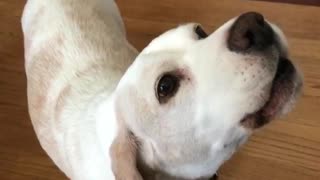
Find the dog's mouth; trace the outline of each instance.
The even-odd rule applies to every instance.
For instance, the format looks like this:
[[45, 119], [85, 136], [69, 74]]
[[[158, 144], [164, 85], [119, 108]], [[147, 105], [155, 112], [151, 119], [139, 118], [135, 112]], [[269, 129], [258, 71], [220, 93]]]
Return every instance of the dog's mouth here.
[[299, 94], [302, 88], [302, 82], [299, 78], [298, 74], [294, 66], [290, 60], [281, 57], [278, 66], [271, 90], [269, 99], [261, 109], [254, 113], [246, 115], [241, 121], [241, 124], [248, 128], [253, 129], [261, 127], [277, 116], [287, 112], [291, 107]]

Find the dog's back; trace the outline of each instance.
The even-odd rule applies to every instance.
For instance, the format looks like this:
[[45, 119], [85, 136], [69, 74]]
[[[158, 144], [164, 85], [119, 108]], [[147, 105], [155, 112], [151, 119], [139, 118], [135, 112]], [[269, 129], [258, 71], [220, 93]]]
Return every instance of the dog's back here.
[[[105, 164], [106, 144], [111, 142], [113, 137], [109, 136], [108, 142], [102, 142], [97, 138], [101, 124], [97, 121], [97, 109], [102, 98], [108, 99], [122, 75], [135, 57], [136, 52], [126, 40], [123, 25], [115, 3], [111, 0], [29, 0], [25, 8], [22, 20], [23, 31], [25, 40], [25, 63], [28, 85], [28, 93], [29, 111], [34, 128], [42, 146], [59, 167], [70, 177], [77, 179], [98, 179], [109, 177], [108, 172], [96, 168], [106, 168]], [[113, 133], [115, 126], [111, 126], [103, 133]], [[76, 157], [80, 154], [88, 154], [90, 156]]]

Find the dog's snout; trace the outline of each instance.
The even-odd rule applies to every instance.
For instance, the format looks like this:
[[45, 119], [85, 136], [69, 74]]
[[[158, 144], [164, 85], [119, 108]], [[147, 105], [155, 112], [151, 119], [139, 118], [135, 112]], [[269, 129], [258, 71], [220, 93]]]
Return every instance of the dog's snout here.
[[272, 29], [269, 24], [265, 21], [263, 16], [261, 14], [254, 12], [248, 12], [238, 17], [238, 18], [231, 27], [230, 32], [229, 30], [228, 45], [229, 49], [233, 51], [245, 51], [250, 49], [257, 50], [263, 50], [268, 47], [274, 43], [274, 33]]

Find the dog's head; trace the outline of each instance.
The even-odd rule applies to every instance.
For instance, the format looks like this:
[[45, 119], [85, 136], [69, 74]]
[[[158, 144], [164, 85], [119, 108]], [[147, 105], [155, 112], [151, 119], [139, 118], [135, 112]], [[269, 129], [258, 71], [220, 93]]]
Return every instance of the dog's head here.
[[117, 111], [127, 124], [129, 128], [142, 142], [146, 162], [151, 166], [162, 168], [169, 173], [179, 176], [192, 177], [205, 175], [208, 170], [213, 174], [220, 164], [231, 155], [234, 150], [250, 133], [254, 129], [261, 127], [277, 116], [285, 114], [290, 110], [300, 91], [302, 84], [301, 76], [288, 58], [286, 41], [282, 32], [274, 25], [264, 20], [263, 16], [257, 13], [249, 12], [229, 21], [209, 36], [196, 24], [187, 24], [168, 31], [153, 40], [139, 55], [123, 77], [116, 91], [116, 103]]

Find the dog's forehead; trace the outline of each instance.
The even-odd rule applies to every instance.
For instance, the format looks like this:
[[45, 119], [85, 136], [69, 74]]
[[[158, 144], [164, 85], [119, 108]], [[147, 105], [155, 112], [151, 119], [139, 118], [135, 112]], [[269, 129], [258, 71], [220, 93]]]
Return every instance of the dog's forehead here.
[[[142, 54], [159, 51], [182, 51], [180, 50], [188, 51], [198, 44], [200, 43], [205, 44], [201, 42], [208, 39], [212, 40], [209, 45], [211, 46], [213, 51], [217, 47], [223, 47], [227, 49], [227, 44], [225, 44], [228, 38], [230, 28], [231, 28], [234, 23], [239, 17], [235, 17], [223, 24], [206, 38], [202, 40], [199, 39], [195, 32], [195, 27], [200, 25], [197, 23], [190, 23], [181, 25], [175, 28], [169, 30], [160, 35], [156, 38], [141, 52]], [[266, 21], [271, 27], [276, 34], [276, 38], [279, 44], [280, 52], [283, 56], [287, 56], [287, 42], [285, 37], [282, 31], [277, 26], [266, 19]]]
[[[175, 28], [169, 30], [160, 35], [149, 43], [148, 46], [140, 53], [145, 54], [158, 51], [170, 51], [174, 50], [177, 51], [186, 50], [201, 41], [198, 36], [195, 32], [195, 28], [201, 24], [195, 23], [188, 23], [179, 26]], [[228, 29], [229, 29], [235, 20], [237, 18], [233, 18], [224, 24], [212, 33], [209, 36], [210, 39], [215, 39], [218, 41], [224, 40], [222, 38], [226, 37]]]
[[143, 54], [152, 52], [168, 50], [173, 50], [171, 49], [178, 50], [182, 50], [186, 48], [196, 42], [197, 38], [196, 34], [194, 32], [194, 28], [198, 25], [195, 23], [187, 23], [189, 24], [184, 24], [177, 27], [169, 30], [160, 35], [151, 42], [142, 52]]

